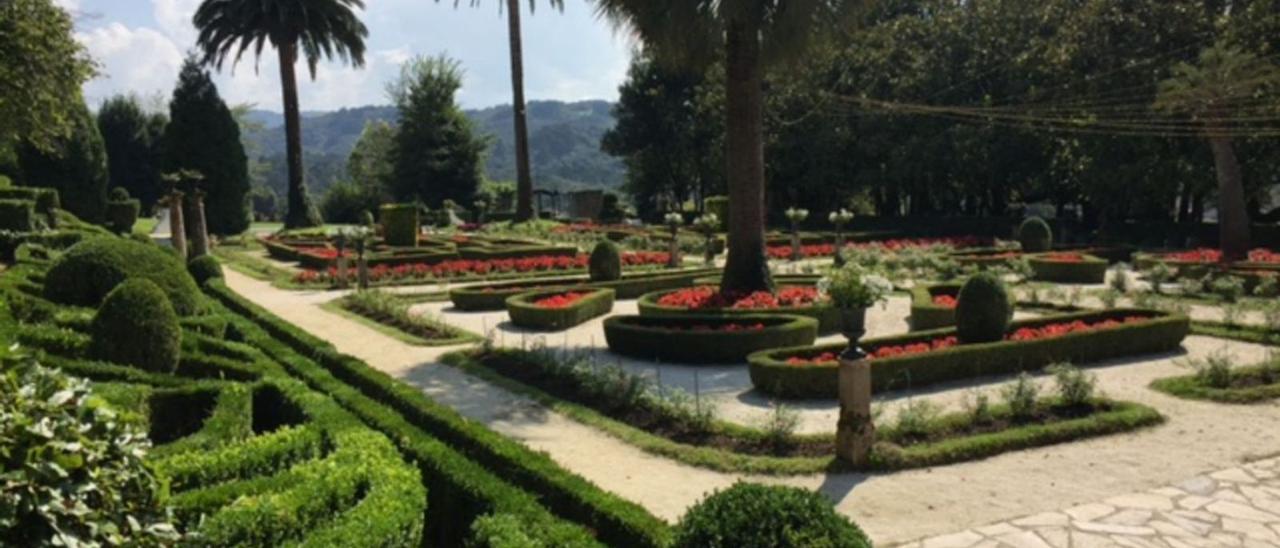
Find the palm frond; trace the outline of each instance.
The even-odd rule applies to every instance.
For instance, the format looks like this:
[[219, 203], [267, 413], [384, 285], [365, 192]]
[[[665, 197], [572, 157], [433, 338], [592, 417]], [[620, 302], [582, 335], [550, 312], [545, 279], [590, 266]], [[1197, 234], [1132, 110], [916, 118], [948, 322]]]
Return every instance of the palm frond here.
[[203, 56], [203, 62], [220, 70], [229, 58], [234, 68], [251, 48], [256, 61], [260, 59], [267, 42], [276, 48], [296, 46], [306, 60], [313, 80], [319, 60], [336, 58], [355, 67], [363, 67], [368, 31], [355, 12], [364, 8], [364, 0], [204, 0], [193, 17], [193, 23], [199, 32], [196, 43]]

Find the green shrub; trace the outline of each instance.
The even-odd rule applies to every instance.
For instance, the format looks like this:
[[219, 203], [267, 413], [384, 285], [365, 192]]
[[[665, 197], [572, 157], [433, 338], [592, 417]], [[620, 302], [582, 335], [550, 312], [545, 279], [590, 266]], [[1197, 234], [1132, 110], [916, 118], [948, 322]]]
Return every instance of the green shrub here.
[[203, 286], [207, 281], [211, 279], [224, 277], [221, 265], [217, 259], [210, 255], [206, 255], [197, 257], [188, 262], [187, 268], [190, 275], [198, 285]]
[[1018, 239], [1022, 246], [1023, 251], [1029, 253], [1039, 253], [1052, 250], [1053, 240], [1052, 230], [1043, 218], [1033, 216], [1024, 220], [1018, 230]]
[[1243, 278], [1232, 275], [1225, 275], [1214, 278], [1208, 284], [1209, 291], [1225, 303], [1235, 303], [1245, 295], [1245, 282]]
[[955, 312], [958, 338], [965, 343], [979, 343], [999, 341], [1003, 339], [1011, 320], [1013, 311], [1007, 290], [1002, 280], [992, 273], [980, 273], [970, 278], [960, 289]]
[[[508, 313], [513, 324], [519, 327], [540, 330], [564, 330], [612, 312], [616, 293], [611, 289], [569, 288], [529, 292], [510, 297], [506, 302]], [[584, 294], [579, 300], [568, 306], [557, 308], [541, 307], [535, 304], [537, 300], [569, 292]]]
[[1069, 284], [1101, 284], [1105, 282], [1107, 269], [1109, 265], [1107, 261], [1091, 255], [1082, 255], [1080, 261], [1076, 262], [1051, 260], [1043, 255], [1029, 256], [1027, 260], [1032, 271], [1034, 280], [1056, 283]]
[[120, 284], [107, 295], [94, 319], [91, 330], [93, 337], [91, 353], [97, 358], [110, 362], [134, 366], [148, 371], [170, 373], [176, 370], [181, 346], [182, 334], [177, 315], [163, 291], [148, 279], [134, 278]]
[[108, 201], [106, 205], [106, 212], [107, 224], [112, 230], [118, 234], [127, 234], [131, 233], [140, 213], [141, 205], [140, 201], [136, 199], [126, 199]]
[[1011, 417], [1018, 422], [1024, 422], [1029, 420], [1033, 417], [1039, 392], [1039, 388], [1026, 372], [1021, 372], [1014, 383], [1007, 385], [1001, 389], [1001, 394], [1009, 408]]
[[1071, 407], [1082, 407], [1088, 405], [1093, 399], [1097, 385], [1096, 376], [1087, 373], [1068, 363], [1053, 364], [1046, 370], [1054, 375], [1059, 397], [1063, 405]]
[[128, 190], [123, 187], [113, 187], [108, 196], [109, 201], [122, 201], [129, 200], [130, 196]]
[[148, 279], [165, 291], [178, 315], [186, 316], [195, 313], [199, 307], [200, 293], [195, 283], [177, 257], [156, 245], [112, 237], [95, 237], [81, 242], [71, 247], [53, 263], [45, 278], [44, 295], [48, 300], [63, 304], [97, 307], [108, 293], [126, 279], [136, 277]]
[[36, 227], [35, 202], [30, 200], [10, 199], [0, 199], [0, 230], [6, 230], [20, 232], [32, 232]]
[[387, 245], [401, 247], [416, 247], [420, 223], [418, 215], [418, 207], [414, 204], [385, 204], [380, 207], [381, 220], [383, 231], [383, 237]]
[[[670, 363], [740, 363], [751, 353], [765, 349], [811, 345], [818, 335], [818, 321], [810, 317], [780, 314], [742, 314], [744, 315], [612, 316], [604, 322], [606, 340], [611, 351], [619, 354], [647, 359], [658, 359]], [[761, 324], [762, 329], [723, 330], [728, 325], [741, 326]]]
[[827, 547], [858, 548], [871, 546], [869, 539], [856, 525], [834, 511], [830, 502], [818, 493], [792, 487], [738, 483], [728, 489], [714, 493], [690, 509], [682, 518], [677, 528], [674, 546], [678, 548]]
[[715, 214], [721, 222], [720, 229], [723, 229], [729, 218], [729, 198], [726, 196], [710, 196], [705, 198], [704, 203], [704, 208], [706, 212]]
[[593, 250], [589, 259], [589, 272], [590, 280], [594, 282], [614, 281], [620, 279], [622, 274], [621, 257], [618, 247], [612, 242], [606, 240], [598, 243]]
[[933, 298], [939, 295], [957, 295], [961, 286], [957, 284], [941, 284], [937, 285], [916, 285], [911, 291], [910, 329], [914, 331], [921, 331], [949, 327], [955, 325], [955, 308], [942, 306], [934, 303]]
[[4, 487], [0, 492], [0, 544], [8, 546], [171, 545], [179, 539], [165, 509], [164, 488], [143, 461], [148, 444], [143, 430], [122, 420], [89, 392], [88, 383], [23, 358], [0, 362], [0, 439], [4, 440]]

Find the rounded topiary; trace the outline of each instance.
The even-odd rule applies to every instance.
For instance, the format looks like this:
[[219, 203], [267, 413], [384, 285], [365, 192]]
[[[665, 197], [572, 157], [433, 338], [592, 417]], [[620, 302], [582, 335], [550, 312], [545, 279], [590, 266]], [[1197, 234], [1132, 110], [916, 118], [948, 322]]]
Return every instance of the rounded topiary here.
[[118, 234], [128, 234], [132, 232], [140, 213], [141, 206], [139, 200], [126, 198], [121, 200], [114, 200], [107, 202], [106, 209], [107, 223], [110, 228]]
[[417, 245], [417, 238], [420, 225], [418, 205], [411, 204], [384, 204], [380, 208], [383, 237], [387, 245], [401, 247], [413, 247]]
[[589, 262], [589, 273], [591, 281], [595, 282], [606, 281], [612, 281], [620, 279], [622, 274], [621, 256], [617, 246], [612, 242], [606, 240], [597, 244], [590, 255]]
[[678, 548], [821, 546], [848, 548], [870, 547], [871, 543], [859, 527], [835, 512], [830, 502], [817, 493], [792, 487], [739, 483], [726, 490], [716, 492], [689, 510], [676, 528], [674, 546]]
[[188, 270], [193, 279], [199, 285], [204, 285], [208, 280], [216, 278], [223, 278], [223, 274], [221, 266], [218, 260], [212, 256], [208, 255], [197, 257], [188, 262]]
[[1024, 220], [1018, 230], [1018, 238], [1024, 252], [1037, 253], [1048, 251], [1052, 248], [1053, 240], [1052, 230], [1047, 222], [1042, 218], [1033, 216]]
[[123, 187], [115, 187], [111, 189], [109, 196], [109, 201], [120, 201], [129, 200], [130, 196], [128, 190]]
[[106, 296], [93, 321], [91, 329], [92, 337], [91, 353], [95, 358], [115, 363], [134, 366], [152, 372], [173, 373], [178, 365], [182, 337], [178, 317], [164, 291], [148, 279], [134, 278], [123, 281]]
[[71, 247], [53, 263], [46, 275], [43, 295], [50, 300], [64, 304], [97, 307], [111, 290], [128, 278], [144, 278], [150, 280], [162, 289], [179, 315], [186, 316], [198, 311], [200, 295], [199, 289], [179, 258], [155, 244], [143, 243], [132, 239], [103, 236], [84, 240]]
[[961, 288], [958, 294], [955, 313], [958, 338], [964, 343], [976, 343], [993, 342], [1003, 340], [1012, 316], [1012, 308], [1008, 292], [1002, 280], [992, 273], [980, 273], [970, 278]]

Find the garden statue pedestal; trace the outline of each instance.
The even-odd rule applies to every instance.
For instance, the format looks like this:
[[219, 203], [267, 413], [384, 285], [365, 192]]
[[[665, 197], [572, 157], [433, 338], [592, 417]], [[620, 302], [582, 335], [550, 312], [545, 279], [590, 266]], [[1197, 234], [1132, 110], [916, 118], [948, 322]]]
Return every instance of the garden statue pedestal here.
[[859, 468], [865, 468], [869, 463], [870, 450], [874, 442], [874, 425], [871, 413], [871, 362], [868, 357], [858, 346], [858, 341], [865, 333], [865, 309], [842, 309], [842, 330], [845, 337], [849, 339], [849, 347], [839, 356], [838, 389], [840, 409], [837, 427], [836, 446], [837, 456]]

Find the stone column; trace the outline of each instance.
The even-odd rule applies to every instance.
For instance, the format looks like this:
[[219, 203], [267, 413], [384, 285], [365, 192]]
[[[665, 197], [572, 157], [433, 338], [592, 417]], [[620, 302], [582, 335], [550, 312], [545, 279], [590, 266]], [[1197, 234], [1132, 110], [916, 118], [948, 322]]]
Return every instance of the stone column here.
[[677, 268], [681, 265], [680, 250], [678, 235], [679, 228], [675, 226], [671, 226], [671, 242], [669, 248], [669, 259], [668, 268]]
[[171, 245], [178, 255], [185, 260], [187, 256], [187, 247], [184, 218], [183, 213], [183, 193], [178, 190], [172, 190], [168, 198], [168, 203], [170, 219], [170, 239]]
[[802, 260], [802, 248], [798, 222], [792, 222], [791, 239], [792, 255], [791, 260], [793, 262]]
[[366, 244], [365, 239], [362, 237], [356, 240], [358, 283], [358, 290], [367, 290], [369, 286], [369, 275], [367, 263], [365, 256], [365, 250]]
[[348, 268], [347, 259], [345, 255], [346, 245], [346, 235], [339, 233], [336, 238], [337, 258], [336, 256], [337, 284], [338, 288], [344, 289], [348, 287]]
[[844, 265], [845, 261], [842, 255], [845, 240], [842, 226], [836, 228], [835, 242], [834, 265], [840, 267]]
[[191, 202], [193, 236], [191, 244], [190, 255], [191, 258], [203, 256], [208, 254], [209, 246], [208, 242], [209, 240], [207, 229], [203, 199], [205, 194], [202, 190], [196, 189], [191, 196], [192, 204]]
[[870, 450], [874, 442], [874, 425], [871, 413], [871, 362], [863, 356], [853, 359], [849, 356], [841, 356], [838, 377], [838, 388], [840, 411], [837, 428], [836, 451], [838, 457], [852, 464], [859, 469], [865, 468], [869, 463]]

